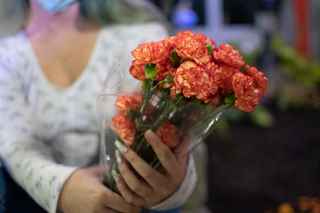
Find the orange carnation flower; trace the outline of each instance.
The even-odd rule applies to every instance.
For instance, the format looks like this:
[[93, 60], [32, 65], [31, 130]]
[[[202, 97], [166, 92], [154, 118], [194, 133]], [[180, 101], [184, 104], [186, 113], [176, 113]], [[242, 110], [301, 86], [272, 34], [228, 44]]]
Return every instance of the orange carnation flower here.
[[208, 100], [210, 96], [216, 93], [218, 89], [218, 86], [220, 78], [218, 68], [214, 69], [215, 66], [212, 67], [212, 69], [208, 69], [202, 66], [198, 66], [195, 62], [187, 61], [182, 63], [178, 69], [174, 79], [175, 86], [183, 91], [184, 96], [188, 98], [192, 95], [201, 100]]
[[197, 76], [199, 80], [196, 80], [196, 87], [199, 94], [195, 96], [199, 99], [204, 100], [206, 104], [207, 102], [211, 101], [209, 100], [211, 96], [217, 93], [220, 80], [221, 72], [218, 68], [218, 67], [214, 62], [210, 62], [203, 67], [200, 67], [200, 70], [202, 70], [202, 76]]
[[177, 146], [179, 144], [180, 136], [180, 131], [178, 127], [172, 124], [168, 121], [166, 121], [162, 123], [162, 124], [159, 128], [157, 132], [156, 132], [159, 137], [169, 148], [173, 148]]
[[194, 89], [195, 83], [196, 69], [197, 65], [195, 62], [187, 61], [183, 63], [182, 63], [177, 70], [177, 72], [174, 78], [174, 82], [177, 88], [182, 89], [185, 97], [189, 97], [195, 95], [196, 93], [196, 91], [192, 89]]
[[253, 78], [256, 84], [257, 85], [255, 85], [261, 95], [263, 96], [267, 88], [267, 84], [268, 80], [267, 78], [262, 75], [264, 75], [263, 72], [258, 71], [256, 67], [250, 67], [249, 65], [245, 65], [245, 68], [247, 72], [247, 74]]
[[220, 44], [220, 49], [217, 51], [213, 51], [213, 56], [216, 61], [225, 63], [226, 64], [232, 67], [241, 68], [245, 63], [242, 59], [242, 57], [237, 50], [234, 50], [232, 46], [227, 44], [226, 45]]
[[177, 37], [191, 37], [195, 34], [190, 31], [182, 31], [177, 33]]
[[174, 75], [176, 69], [171, 69], [172, 65], [172, 62], [170, 58], [166, 58], [166, 59], [156, 64], [157, 72], [155, 80], [157, 81], [161, 81], [165, 79], [166, 77], [170, 75]]
[[[170, 58], [167, 58], [157, 63], [156, 64], [157, 72], [155, 80], [157, 81], [161, 81], [165, 79], [167, 76], [171, 75], [175, 75], [176, 68], [172, 68], [172, 62]], [[130, 74], [135, 78], [142, 81], [146, 79], [144, 68], [144, 65], [132, 65], [131, 66], [129, 70]], [[135, 61], [133, 61], [133, 64], [134, 64]]]
[[170, 58], [171, 54], [171, 52], [175, 49], [176, 45], [173, 43], [174, 37], [170, 37], [158, 42], [151, 42], [140, 45], [132, 52], [132, 55], [137, 59], [132, 62], [132, 65], [150, 64], [151, 63], [155, 64], [167, 58]]
[[168, 53], [167, 57], [170, 57], [172, 52], [176, 47], [175, 42], [174, 44], [174, 40], [175, 36], [170, 36], [172, 37], [169, 37], [161, 41], [161, 42], [163, 45], [166, 50], [167, 48], [167, 55]]
[[174, 38], [174, 42], [177, 46], [177, 47], [176, 51], [179, 56], [184, 59], [190, 59], [194, 61], [198, 64], [200, 65], [204, 65], [208, 63], [211, 59], [211, 56], [208, 55], [208, 51], [206, 47], [206, 44], [204, 40], [199, 40], [199, 35], [195, 36], [194, 35], [193, 33], [189, 31], [185, 31], [185, 32], [180, 33]]
[[220, 83], [219, 87], [224, 89], [227, 93], [229, 93], [233, 92], [233, 87], [232, 82], [233, 78], [232, 77], [235, 73], [240, 71], [240, 69], [233, 67], [228, 66], [230, 65], [224, 64], [219, 64], [219, 68], [221, 72]]
[[193, 37], [193, 38], [198, 40], [202, 42], [203, 42], [204, 45], [212, 45], [213, 49], [217, 48], [216, 47], [216, 44], [212, 39], [207, 37], [203, 34], [199, 33], [195, 34], [190, 31], [181, 31], [183, 32], [178, 32], [177, 37]]
[[128, 95], [124, 95], [120, 97], [119, 97], [115, 103], [115, 106], [117, 106], [119, 111], [119, 112], [123, 112], [129, 109], [141, 108], [140, 107], [142, 106], [143, 98], [142, 96], [138, 95], [130, 95], [126, 94]]
[[112, 118], [112, 125], [110, 125], [110, 129], [114, 132], [118, 134], [125, 144], [129, 146], [133, 145], [134, 139], [135, 139], [136, 131], [134, 122], [127, 116], [125, 115], [117, 115]]
[[151, 63], [155, 64], [163, 60], [167, 57], [168, 57], [168, 51], [162, 42], [150, 42], [138, 46], [132, 53], [132, 55], [137, 59], [132, 62], [132, 66], [133, 65], [150, 64]]
[[[144, 66], [145, 65], [131, 65], [130, 69], [129, 70], [130, 74], [135, 78], [142, 81], [146, 79], [147, 79], [145, 75]], [[134, 61], [133, 62], [134, 64]]]
[[202, 42], [206, 45], [212, 45], [212, 49], [216, 49], [217, 48], [216, 44], [212, 39], [207, 37], [204, 35], [200, 33], [196, 33], [198, 34], [194, 34], [194, 38], [199, 39], [197, 40], [204, 41]]
[[242, 72], [238, 72], [233, 75], [233, 85], [235, 92], [236, 97], [239, 99], [235, 101], [235, 108], [236, 108], [242, 111], [251, 112], [254, 110], [255, 106], [259, 104], [259, 94], [258, 90], [254, 87], [254, 81], [252, 77], [244, 75]]

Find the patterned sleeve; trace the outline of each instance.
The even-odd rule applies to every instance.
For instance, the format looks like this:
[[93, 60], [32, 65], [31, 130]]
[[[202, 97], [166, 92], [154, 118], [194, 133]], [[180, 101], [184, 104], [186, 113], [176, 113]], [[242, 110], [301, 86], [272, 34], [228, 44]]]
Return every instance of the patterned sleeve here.
[[59, 165], [56, 163], [40, 139], [36, 135], [37, 128], [33, 118], [33, 112], [29, 106], [18, 75], [15, 73], [16, 65], [16, 61], [9, 57], [10, 51], [5, 43], [0, 41], [0, 132], [0, 153], [3, 164], [16, 182], [41, 206], [47, 211], [52, 213], [56, 212], [56, 208], [59, 194], [63, 183], [76, 168]]

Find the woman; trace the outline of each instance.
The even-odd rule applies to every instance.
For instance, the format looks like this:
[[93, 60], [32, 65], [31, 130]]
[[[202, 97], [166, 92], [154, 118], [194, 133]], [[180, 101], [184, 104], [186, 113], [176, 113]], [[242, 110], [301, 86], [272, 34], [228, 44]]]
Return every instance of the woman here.
[[[98, 6], [90, 1], [62, 0], [51, 1], [43, 0], [30, 0], [30, 11], [22, 30], [16, 35], [0, 40], [0, 154], [4, 165], [14, 180], [43, 208], [49, 212], [61, 211], [66, 213], [71, 212], [140, 212], [143, 207], [158, 210], [167, 210], [176, 208], [182, 205], [191, 193], [196, 180], [192, 158], [179, 162], [153, 132], [148, 132], [145, 137], [158, 155], [166, 158], [159, 157], [165, 170], [162, 174], [152, 169], [129, 149], [121, 155], [132, 164], [144, 179], [142, 180], [133, 175], [125, 165], [120, 165], [122, 172], [118, 184], [122, 197], [102, 185], [98, 168], [91, 166], [97, 163], [99, 138], [95, 106], [95, 102], [112, 61], [112, 50], [119, 44], [126, 44], [125, 52], [129, 53], [141, 43], [164, 39], [168, 34], [163, 26], [154, 22], [130, 25], [114, 24], [133, 20], [134, 14], [126, 13], [118, 19], [110, 13], [106, 19], [111, 23], [102, 27], [97, 20], [101, 20], [100, 13], [92, 12]], [[145, 11], [123, 1], [111, 1], [116, 5], [110, 5], [110, 1], [104, 1], [109, 8], [117, 8], [121, 11], [132, 11], [136, 8], [140, 14]], [[152, 16], [145, 15], [144, 20], [138, 21], [152, 20]], [[124, 63], [131, 62], [128, 58]]]

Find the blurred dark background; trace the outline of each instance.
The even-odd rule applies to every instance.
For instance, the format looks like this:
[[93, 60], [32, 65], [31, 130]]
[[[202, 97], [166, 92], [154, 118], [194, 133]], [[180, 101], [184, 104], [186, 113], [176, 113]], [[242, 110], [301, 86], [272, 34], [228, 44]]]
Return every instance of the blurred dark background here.
[[[229, 43], [239, 50], [247, 64], [255, 66], [269, 78], [267, 92], [261, 100], [262, 104], [251, 113], [242, 113], [234, 110], [228, 117], [210, 136], [206, 142], [209, 152], [208, 166], [209, 196], [207, 204], [211, 212], [218, 213], [236, 213], [251, 212], [255, 213], [274, 212], [282, 212], [277, 210], [278, 206], [283, 203], [291, 203], [293, 207], [301, 197], [320, 197], [320, 95], [319, 91], [320, 75], [320, 17], [320, 2], [316, 0], [178, 0], [171, 1], [161, 0], [152, 0], [163, 12], [174, 26], [175, 31], [190, 30], [196, 33], [202, 33], [219, 43]], [[298, 210], [295, 212], [312, 212]]]

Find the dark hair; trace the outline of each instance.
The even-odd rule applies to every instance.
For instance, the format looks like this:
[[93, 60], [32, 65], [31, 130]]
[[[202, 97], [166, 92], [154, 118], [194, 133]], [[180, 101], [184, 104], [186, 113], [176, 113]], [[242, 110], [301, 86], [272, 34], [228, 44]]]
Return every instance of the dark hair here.
[[87, 17], [95, 20], [101, 23], [106, 24], [106, 23], [129, 24], [141, 22], [158, 21], [168, 25], [167, 21], [160, 11], [150, 1], [140, 0], [80, 0], [80, 7], [83, 14]]

